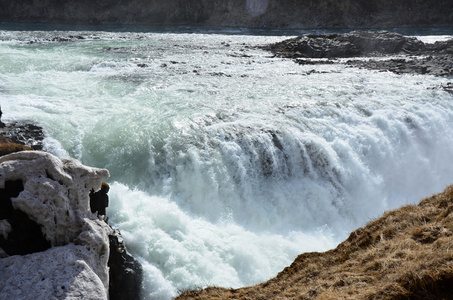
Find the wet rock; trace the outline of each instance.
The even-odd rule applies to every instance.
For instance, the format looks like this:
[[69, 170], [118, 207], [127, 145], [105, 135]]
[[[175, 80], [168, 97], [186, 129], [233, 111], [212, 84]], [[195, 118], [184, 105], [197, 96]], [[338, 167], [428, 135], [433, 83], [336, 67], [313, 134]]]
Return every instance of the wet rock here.
[[273, 52], [278, 56], [295, 58], [299, 57], [306, 58], [344, 58], [364, 56], [376, 56], [417, 53], [426, 50], [425, 44], [417, 39], [386, 31], [354, 31], [346, 34], [308, 34], [267, 46], [264, 48]]
[[[276, 55], [274, 56], [293, 58], [298, 64], [323, 64], [333, 62], [346, 64], [350, 66], [382, 71], [389, 71], [398, 74], [427, 74], [448, 77], [453, 76], [453, 40], [426, 44], [416, 38], [386, 31], [355, 31], [344, 34], [308, 34], [263, 47]], [[352, 58], [346, 62], [339, 60], [341, 58]], [[357, 57], [367, 57], [370, 59], [352, 59]]]
[[4, 126], [0, 128], [0, 136], [2, 136], [12, 143], [14, 143], [28, 146], [34, 150], [42, 150], [44, 137], [43, 129], [39, 126], [26, 122], [13, 122], [4, 124]]
[[110, 300], [129, 300], [140, 299], [140, 295], [143, 273], [141, 264], [131, 255], [127, 251], [123, 240], [119, 230], [114, 230], [112, 234], [109, 235], [110, 249], [110, 253], [108, 265], [110, 269], [109, 272], [110, 279], [109, 286], [109, 292]]

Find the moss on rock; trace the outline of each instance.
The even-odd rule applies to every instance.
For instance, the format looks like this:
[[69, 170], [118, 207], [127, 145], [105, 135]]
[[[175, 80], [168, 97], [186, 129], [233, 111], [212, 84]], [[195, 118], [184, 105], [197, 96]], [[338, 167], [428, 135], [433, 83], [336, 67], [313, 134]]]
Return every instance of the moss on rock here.
[[[0, 156], [3, 156], [12, 153], [16, 152], [29, 150], [33, 150], [33, 149], [25, 145], [18, 144], [14, 143], [7, 142], [5, 143], [1, 143], [0, 146]], [[2, 139], [3, 137], [0, 137], [0, 143]]]

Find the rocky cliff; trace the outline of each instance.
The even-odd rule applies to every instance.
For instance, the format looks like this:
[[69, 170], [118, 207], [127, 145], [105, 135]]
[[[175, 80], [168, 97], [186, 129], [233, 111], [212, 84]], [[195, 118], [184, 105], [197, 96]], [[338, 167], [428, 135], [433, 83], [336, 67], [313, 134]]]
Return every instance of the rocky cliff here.
[[[109, 176], [108, 170], [85, 167], [73, 159], [60, 159], [48, 153], [37, 151], [24, 151], [10, 154], [0, 157], [0, 188], [2, 217], [0, 221], [1, 250], [0, 269], [0, 299], [29, 299], [36, 296], [40, 299], [79, 298], [83, 295], [88, 299], [107, 299], [109, 280], [108, 268], [110, 227], [89, 210], [89, 192], [100, 188], [103, 179]], [[30, 228], [36, 228], [36, 234], [29, 236]], [[7, 197], [12, 190], [12, 197]], [[26, 237], [22, 234], [25, 230]]]
[[62, 0], [43, 0], [39, 1], [25, 0], [0, 0], [0, 21], [77, 23], [94, 24], [170, 24], [240, 26], [278, 28], [322, 28], [420, 26], [453, 26], [453, 7], [450, 0], [431, 0], [427, 1], [413, 0], [346, 0], [342, 1], [330, 0], [195, 0], [80, 0], [76, 1]]
[[108, 170], [87, 167], [72, 159], [62, 159], [41, 151], [29, 151], [35, 149], [42, 149], [43, 131], [39, 126], [21, 122], [5, 124], [0, 120], [0, 299], [89, 299], [107, 299], [116, 300], [140, 298], [142, 274], [142, 268], [139, 262], [128, 253], [119, 231], [110, 227], [104, 219], [105, 207], [108, 203], [108, 185], [101, 181], [109, 176]]

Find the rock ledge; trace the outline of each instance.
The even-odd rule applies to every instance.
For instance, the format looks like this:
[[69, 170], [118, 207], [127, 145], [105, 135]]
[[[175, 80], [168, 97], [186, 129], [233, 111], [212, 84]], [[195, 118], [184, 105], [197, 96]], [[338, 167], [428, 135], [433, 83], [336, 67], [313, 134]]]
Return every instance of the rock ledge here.
[[84, 166], [74, 159], [62, 159], [42, 151], [23, 151], [0, 156], [0, 299], [29, 299], [33, 297], [37, 299], [139, 299], [142, 272], [141, 265], [126, 250], [119, 231], [113, 229], [105, 222], [103, 217], [90, 210], [90, 192], [100, 190], [103, 179], [108, 178], [110, 173], [106, 170]]
[[[386, 31], [354, 31], [344, 34], [307, 34], [263, 47], [280, 57], [293, 58], [298, 64], [311, 64], [344, 63], [350, 66], [383, 71], [389, 71], [399, 74], [427, 74], [446, 77], [453, 77], [453, 39], [431, 44], [426, 44], [413, 37], [407, 37], [400, 34]], [[350, 58], [346, 61], [339, 59]]]

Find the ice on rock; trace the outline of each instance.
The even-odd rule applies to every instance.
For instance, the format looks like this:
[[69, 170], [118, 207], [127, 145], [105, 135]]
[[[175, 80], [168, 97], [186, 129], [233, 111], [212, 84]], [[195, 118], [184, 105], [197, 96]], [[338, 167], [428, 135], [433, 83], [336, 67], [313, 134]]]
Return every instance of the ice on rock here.
[[[7, 181], [22, 180], [24, 190], [16, 197], [11, 199], [13, 208], [22, 211], [41, 227], [43, 236], [51, 243], [51, 249], [22, 256], [18, 255], [8, 256], [0, 259], [0, 299], [72, 299], [107, 299], [109, 280], [107, 263], [109, 255], [109, 242], [108, 235], [112, 230], [104, 221], [90, 211], [89, 194], [91, 190], [98, 191], [104, 179], [109, 177], [108, 170], [88, 167], [73, 159], [62, 159], [48, 153], [36, 151], [24, 151], [0, 157], [0, 188], [4, 188]], [[0, 228], [0, 232], [5, 238], [11, 230], [6, 221], [2, 220]]]

